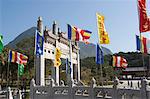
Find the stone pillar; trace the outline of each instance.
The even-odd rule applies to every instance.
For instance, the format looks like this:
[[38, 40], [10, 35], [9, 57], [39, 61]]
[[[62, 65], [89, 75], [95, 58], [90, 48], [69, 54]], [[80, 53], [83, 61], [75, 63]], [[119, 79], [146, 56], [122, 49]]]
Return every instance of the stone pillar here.
[[[55, 82], [56, 76], [56, 71], [55, 73], [56, 69], [54, 66], [51, 66], [52, 75], [51, 73], [51, 75]], [[54, 64], [54, 59], [53, 62]]]
[[36, 85], [35, 86], [35, 81], [32, 77], [32, 79], [30, 83], [30, 99], [34, 99], [34, 95], [35, 91], [34, 93], [34, 88]]
[[56, 67], [56, 83], [59, 87], [59, 67]]
[[96, 86], [96, 81], [94, 77], [93, 76], [91, 83], [89, 95], [91, 96], [89, 96], [90, 98], [91, 99], [95, 99], [95, 95], [96, 97], [94, 90], [94, 89], [97, 85]]
[[43, 33], [43, 24], [42, 17], [38, 17], [37, 26], [37, 30], [41, 33]]
[[52, 31], [54, 35], [58, 35], [57, 29], [57, 25], [55, 20], [53, 23], [52, 30]]
[[73, 78], [77, 80], [78, 80], [78, 64], [74, 64], [73, 67], [74, 72], [73, 75], [74, 77]]
[[22, 99], [21, 89], [20, 91], [19, 89], [18, 98], [18, 99]]
[[119, 80], [116, 76], [114, 80], [113, 88], [112, 91], [113, 89], [112, 98], [112, 99], [122, 99], [120, 98], [119, 98], [118, 93], [118, 88]]
[[7, 95], [8, 99], [13, 99], [13, 97], [12, 92], [10, 87], [8, 87], [7, 91], [8, 89]]
[[[52, 77], [55, 81], [58, 86], [59, 84], [59, 67], [54, 67], [53, 65], [52, 70]], [[53, 24], [52, 29], [52, 33], [58, 37], [58, 34], [56, 21], [54, 21]], [[59, 48], [59, 43], [58, 39], [56, 39], [55, 46], [57, 48]], [[53, 63], [55, 61], [54, 59]]]
[[39, 85], [44, 86], [45, 84], [45, 69], [44, 65], [45, 67], [44, 62], [44, 56], [43, 55], [41, 56], [36, 56], [35, 62], [36, 70], [36, 76], [35, 74], [36, 78], [36, 85]]
[[140, 88], [141, 94], [141, 99], [149, 99], [150, 97], [148, 97], [147, 92], [147, 88], [148, 82], [146, 78], [143, 78], [141, 82], [141, 90]]
[[73, 90], [73, 82], [74, 84], [73, 80], [69, 80], [71, 81], [68, 83], [69, 88], [68, 91], [68, 96], [67, 94], [68, 98], [69, 99], [74, 99], [74, 94], [75, 94]]
[[40, 84], [41, 86], [45, 86], [45, 66], [44, 55], [45, 54], [41, 55], [40, 60], [41, 61], [40, 64], [40, 73], [41, 71], [40, 78]]
[[[36, 77], [36, 84], [39, 85], [44, 86], [45, 84], [45, 67], [44, 56], [44, 52], [43, 50], [43, 55], [37, 56], [35, 54], [35, 61], [36, 75], [35, 73]], [[37, 23], [37, 29], [42, 35], [43, 33], [43, 28], [42, 17], [39, 17]]]

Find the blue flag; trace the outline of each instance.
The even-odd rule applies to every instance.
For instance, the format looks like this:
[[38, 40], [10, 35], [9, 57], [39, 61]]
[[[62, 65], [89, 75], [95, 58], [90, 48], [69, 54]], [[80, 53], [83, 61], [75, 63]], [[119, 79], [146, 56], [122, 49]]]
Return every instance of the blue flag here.
[[140, 51], [141, 47], [140, 48], [141, 42], [141, 41], [138, 35], [136, 35], [136, 46], [137, 44], [136, 49]]
[[66, 60], [66, 74], [71, 74], [71, 69], [70, 64], [68, 60], [68, 57]]
[[104, 59], [103, 52], [99, 45], [97, 43], [96, 50], [96, 64], [104, 64]]
[[67, 23], [68, 29], [68, 39], [71, 40], [72, 32], [72, 27], [68, 24]]
[[43, 47], [44, 41], [44, 39], [43, 34], [42, 36], [38, 30], [36, 30], [36, 46], [35, 44], [36, 48], [36, 55], [43, 55], [43, 49], [44, 45]]

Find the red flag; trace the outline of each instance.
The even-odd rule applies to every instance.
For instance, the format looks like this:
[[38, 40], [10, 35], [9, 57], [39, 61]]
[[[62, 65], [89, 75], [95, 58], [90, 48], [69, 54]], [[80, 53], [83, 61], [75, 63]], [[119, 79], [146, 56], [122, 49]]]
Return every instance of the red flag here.
[[124, 68], [126, 68], [128, 64], [125, 58], [124, 58], [120, 56], [113, 56], [113, 60], [112, 63], [113, 67]]
[[25, 55], [18, 52], [13, 51], [9, 51], [9, 62], [11, 62], [21, 64], [25, 64], [26, 66], [28, 58], [26, 55]]
[[73, 41], [78, 41], [85, 42], [87, 44], [90, 42], [88, 40], [90, 39], [92, 32], [90, 31], [81, 29], [74, 26], [72, 26], [68, 24], [68, 39], [72, 40]]
[[139, 23], [140, 32], [145, 32], [150, 31], [150, 18], [148, 18], [146, 11], [146, 0], [138, 0], [138, 7], [139, 17], [139, 21], [140, 25]]

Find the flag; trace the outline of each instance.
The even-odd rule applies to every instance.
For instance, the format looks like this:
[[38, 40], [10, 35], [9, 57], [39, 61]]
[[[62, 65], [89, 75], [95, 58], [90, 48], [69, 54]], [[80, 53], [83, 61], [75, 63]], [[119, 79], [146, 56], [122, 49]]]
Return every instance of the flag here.
[[9, 56], [8, 61], [11, 62], [21, 64], [26, 64], [28, 59], [28, 57], [27, 56], [22, 54], [18, 52], [13, 51], [9, 51]]
[[19, 76], [23, 75], [24, 71], [24, 65], [22, 64], [18, 64], [18, 72]]
[[143, 53], [147, 53], [145, 54], [150, 53], [150, 39], [149, 39], [145, 37], [141, 36], [141, 39], [140, 37], [136, 35], [136, 40], [137, 50], [142, 52]]
[[78, 30], [74, 27], [68, 24], [68, 39], [74, 41], [79, 41], [79, 32], [76, 31]]
[[110, 42], [110, 40], [107, 32], [106, 31], [104, 23], [104, 16], [100, 15], [97, 13], [96, 14], [97, 18], [97, 22], [98, 32], [99, 40], [100, 44], [109, 44]]
[[97, 43], [96, 50], [96, 64], [104, 64], [104, 57], [103, 52], [99, 45]]
[[3, 37], [4, 36], [0, 35], [0, 52], [1, 54], [4, 47], [3, 42]]
[[125, 58], [124, 58], [120, 56], [113, 56], [113, 60], [112, 63], [113, 67], [124, 68], [126, 68], [128, 64]]
[[138, 5], [139, 19], [139, 28], [140, 32], [145, 32], [150, 31], [150, 19], [147, 14], [146, 11], [146, 0], [138, 0]]
[[136, 46], [137, 44], [136, 48], [139, 52], [141, 50], [140, 45], [141, 47], [141, 41], [138, 35], [136, 35]]
[[80, 41], [85, 42], [87, 44], [89, 44], [89, 40], [91, 36], [92, 32], [87, 30], [82, 30], [80, 31], [81, 37]]
[[71, 69], [70, 64], [68, 60], [68, 57], [66, 60], [66, 74], [71, 74]]
[[42, 35], [41, 37], [41, 33], [37, 30], [36, 31], [36, 47], [35, 45], [36, 49], [35, 47], [36, 53], [36, 55], [43, 55], [43, 49], [44, 45], [43, 47], [44, 43], [44, 36]]
[[61, 58], [60, 60], [61, 54], [61, 50], [58, 48], [56, 48], [55, 55], [55, 61], [54, 65], [55, 67], [59, 67], [61, 64]]
[[74, 41], [79, 41], [87, 43], [89, 43], [88, 39], [89, 40], [90, 39], [92, 32], [87, 30], [83, 30], [74, 26], [72, 26], [68, 24], [68, 39]]

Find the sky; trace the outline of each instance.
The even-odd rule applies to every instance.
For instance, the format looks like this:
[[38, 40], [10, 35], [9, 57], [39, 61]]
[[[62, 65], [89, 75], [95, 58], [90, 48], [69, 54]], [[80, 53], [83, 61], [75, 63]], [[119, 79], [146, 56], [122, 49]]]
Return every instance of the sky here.
[[[3, 41], [5, 46], [7, 44], [14, 39], [20, 34], [26, 30], [32, 27], [37, 25], [37, 20], [40, 15], [42, 17], [44, 26], [46, 26], [50, 29], [51, 29], [53, 21], [55, 20], [60, 28], [62, 32], [67, 32], [67, 24], [70, 24], [82, 29], [86, 29], [87, 30], [92, 31], [92, 35], [90, 39], [90, 42], [96, 44], [98, 41], [97, 27], [96, 18], [96, 12], [97, 12], [105, 16], [105, 25], [106, 31], [107, 31], [110, 38], [110, 44], [105, 45], [101, 45], [109, 49], [114, 53], [123, 52], [135, 52], [136, 48], [135, 35], [139, 35], [139, 25], [137, 7], [137, 0], [0, 0], [0, 32], [3, 36]], [[149, 16], [150, 14], [150, 0], [147, 0], [147, 12]], [[150, 38], [150, 33], [146, 32], [148, 33], [143, 33], [141, 34], [147, 37]]]

